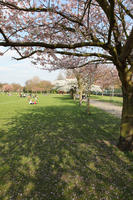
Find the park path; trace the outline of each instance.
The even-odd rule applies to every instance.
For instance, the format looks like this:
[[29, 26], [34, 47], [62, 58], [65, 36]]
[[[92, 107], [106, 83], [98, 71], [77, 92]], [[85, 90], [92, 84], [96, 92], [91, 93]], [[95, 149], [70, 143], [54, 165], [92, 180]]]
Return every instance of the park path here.
[[97, 107], [105, 111], [114, 115], [119, 118], [121, 117], [122, 109], [122, 107], [120, 106], [113, 105], [112, 103], [102, 102], [97, 100], [91, 99], [90, 102], [91, 105], [95, 107]]

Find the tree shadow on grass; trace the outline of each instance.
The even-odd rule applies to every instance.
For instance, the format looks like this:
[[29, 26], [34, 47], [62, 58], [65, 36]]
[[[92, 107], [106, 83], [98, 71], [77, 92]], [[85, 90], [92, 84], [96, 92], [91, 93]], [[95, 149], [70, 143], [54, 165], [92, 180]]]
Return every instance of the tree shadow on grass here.
[[[55, 96], [52, 98], [59, 100], [57, 101], [61, 101], [67, 103], [69, 102], [72, 103], [74, 102], [73, 98], [69, 95], [60, 95], [62, 94]], [[69, 105], [70, 105], [70, 104], [69, 103]]]
[[39, 107], [28, 110], [27, 113], [19, 114], [18, 117], [12, 119], [11, 123], [7, 124], [9, 128], [8, 131], [1, 131], [0, 135], [1, 139], [0, 144], [0, 157], [1, 161], [0, 168], [0, 191], [0, 199], [26, 200], [28, 199], [41, 200], [88, 200], [111, 199], [128, 200], [132, 199], [133, 191], [133, 174], [130, 161], [127, 156], [120, 152], [111, 142], [119, 138], [119, 120], [108, 115], [97, 109], [92, 108], [93, 115], [89, 116], [76, 106], [72, 106], [46, 107], [47, 108]]

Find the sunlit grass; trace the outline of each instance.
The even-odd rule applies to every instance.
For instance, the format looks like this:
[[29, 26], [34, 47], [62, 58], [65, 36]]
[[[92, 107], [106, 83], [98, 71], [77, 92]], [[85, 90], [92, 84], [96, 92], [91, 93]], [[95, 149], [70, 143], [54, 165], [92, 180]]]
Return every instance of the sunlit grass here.
[[123, 100], [123, 98], [121, 97], [111, 96], [107, 96], [95, 95], [91, 95], [92, 100], [93, 99], [96, 99], [100, 101], [105, 102], [113, 103], [115, 105], [122, 106]]
[[87, 115], [85, 105], [80, 108], [69, 96], [58, 95], [40, 96], [38, 105], [29, 105], [26, 99], [15, 96], [0, 96], [0, 111], [2, 111], [0, 117], [0, 199], [5, 200], [13, 199], [14, 200], [27, 200], [31, 199], [36, 200], [98, 200], [102, 199], [109, 200], [132, 200], [133, 192], [133, 166], [132, 168], [133, 157], [132, 153], [128, 154], [119, 151], [116, 146], [119, 136], [119, 128], [120, 120], [96, 108], [91, 108], [91, 116]]

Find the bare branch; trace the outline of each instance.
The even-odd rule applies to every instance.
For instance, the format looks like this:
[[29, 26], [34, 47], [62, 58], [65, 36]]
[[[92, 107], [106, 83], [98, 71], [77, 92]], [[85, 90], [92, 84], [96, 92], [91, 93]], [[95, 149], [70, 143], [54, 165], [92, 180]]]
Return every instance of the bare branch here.
[[32, 47], [30, 46], [39, 47], [43, 47], [51, 49], [62, 48], [70, 49], [74, 49], [79, 48], [92, 46], [94, 47], [98, 47], [107, 48], [107, 44], [97, 41], [95, 42], [96, 41], [92, 42], [83, 42], [71, 44], [66, 44], [60, 43], [50, 44], [42, 42], [22, 42], [20, 41], [16, 42], [12, 41], [8, 41], [6, 42], [0, 42], [0, 46], [5, 46], [5, 47], [9, 46], [14, 47]]
[[18, 50], [15, 46], [15, 49], [18, 53], [20, 56], [20, 58], [12, 57], [16, 60], [22, 60], [28, 58], [37, 53], [43, 53], [45, 52], [41, 50], [37, 50], [32, 52], [27, 55], [23, 56]]
[[88, 4], [88, 10], [87, 23], [87, 27], [89, 30], [89, 19], [90, 11], [90, 7], [92, 0], [90, 0]]
[[126, 14], [132, 18], [133, 20], [133, 16], [130, 11], [131, 10], [129, 10], [122, 4], [121, 0], [117, 0], [119, 4], [126, 13]]
[[100, 59], [100, 57], [108, 60], [112, 60], [112, 57], [104, 54], [98, 53], [80, 53], [70, 52], [58, 51], [54, 51], [54, 53], [65, 55], [70, 55], [80, 57], [99, 57]]
[[114, 15], [115, 17], [114, 12], [114, 7], [115, 5], [114, 0], [112, 1], [113, 0], [109, 0], [110, 4], [110, 24], [109, 22], [110, 26], [108, 36], [108, 44], [110, 44], [111, 40], [111, 36], [114, 26], [115, 20]]
[[124, 46], [123, 45], [122, 51], [119, 58], [121, 62], [125, 62], [126, 59], [130, 54], [133, 49], [133, 26], [130, 34], [130, 35], [127, 40], [127, 41]]
[[0, 27], [0, 32], [7, 43], [9, 42], [9, 41], [2, 29]]

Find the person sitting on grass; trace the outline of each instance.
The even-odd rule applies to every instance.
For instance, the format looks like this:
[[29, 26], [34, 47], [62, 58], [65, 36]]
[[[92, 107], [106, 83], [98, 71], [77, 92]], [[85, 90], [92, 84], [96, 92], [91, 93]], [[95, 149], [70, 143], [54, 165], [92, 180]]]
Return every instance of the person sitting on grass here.
[[34, 104], [33, 100], [31, 99], [30, 98], [29, 104]]
[[38, 102], [38, 97], [39, 96], [35, 95], [35, 99], [36, 105]]

